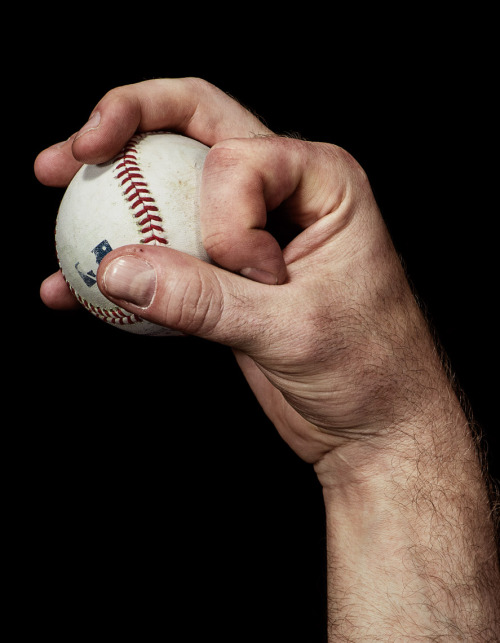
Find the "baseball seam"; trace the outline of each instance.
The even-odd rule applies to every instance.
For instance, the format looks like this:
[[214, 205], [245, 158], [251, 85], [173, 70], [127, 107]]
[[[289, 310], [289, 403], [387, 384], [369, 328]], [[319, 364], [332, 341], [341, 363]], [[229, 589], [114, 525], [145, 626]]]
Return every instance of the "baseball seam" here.
[[129, 204], [143, 236], [140, 243], [152, 245], [168, 245], [168, 241], [164, 235], [163, 222], [158, 208], [146, 182], [138, 161], [138, 152], [137, 145], [145, 135], [136, 135], [130, 140], [116, 160], [120, 161], [115, 169], [119, 172], [115, 175], [120, 182], [121, 187], [124, 188], [123, 195]]
[[[138, 161], [138, 152], [137, 145], [147, 134], [140, 134], [131, 138], [127, 144], [113, 162], [115, 166], [115, 178], [120, 181], [120, 185], [123, 189], [123, 194], [130, 207], [134, 217], [138, 222], [143, 237], [139, 243], [154, 245], [170, 245], [165, 237], [159, 210], [145, 180]], [[111, 324], [121, 325], [136, 324], [144, 321], [141, 317], [118, 307], [108, 309], [94, 306], [78, 293], [62, 273], [69, 288], [78, 301], [95, 316], [104, 321]]]
[[89, 302], [75, 291], [75, 289], [66, 281], [69, 288], [78, 301], [90, 312], [99, 319], [111, 324], [120, 325], [124, 325], [141, 323], [145, 320], [135, 314], [126, 311], [118, 307], [107, 309], [95, 306]]

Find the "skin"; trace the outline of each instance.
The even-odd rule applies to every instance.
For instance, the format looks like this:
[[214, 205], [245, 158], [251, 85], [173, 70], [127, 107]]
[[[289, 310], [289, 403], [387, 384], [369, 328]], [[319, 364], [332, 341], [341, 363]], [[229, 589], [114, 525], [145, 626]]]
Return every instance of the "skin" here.
[[[66, 141], [41, 152], [35, 163], [35, 174], [44, 185], [66, 186], [81, 164], [110, 160], [135, 132], [169, 128], [200, 140], [211, 148], [202, 175], [201, 212], [204, 246], [217, 265], [210, 265], [170, 249], [133, 245], [110, 252], [101, 263], [98, 274], [98, 286], [110, 300], [146, 319], [232, 347], [237, 360], [259, 402], [285, 441], [314, 468], [323, 488], [328, 530], [329, 640], [381, 641], [404, 640], [497, 640], [500, 636], [498, 553], [488, 489], [469, 423], [450, 381], [447, 368], [411, 290], [362, 168], [346, 151], [334, 145], [277, 137], [238, 103], [205, 81], [190, 78], [154, 80], [113, 89], [100, 100], [85, 127]], [[77, 306], [58, 272], [42, 283], [41, 297], [48, 307], [63, 309]], [[265, 226], [278, 223], [287, 240], [283, 248]]]

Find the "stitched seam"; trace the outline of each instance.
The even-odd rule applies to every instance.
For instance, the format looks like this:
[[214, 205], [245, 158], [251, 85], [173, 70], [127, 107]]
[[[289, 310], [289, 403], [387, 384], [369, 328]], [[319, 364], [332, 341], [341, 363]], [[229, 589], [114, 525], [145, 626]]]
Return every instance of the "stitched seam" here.
[[67, 284], [70, 290], [78, 301], [89, 311], [98, 318], [111, 324], [120, 325], [127, 325], [141, 323], [144, 321], [141, 317], [137, 315], [124, 310], [118, 307], [108, 309], [94, 306], [78, 293], [64, 277]]
[[[137, 159], [137, 144], [146, 136], [143, 134], [132, 137], [129, 142], [119, 155], [114, 162], [119, 162], [115, 169], [119, 171], [115, 178], [120, 179], [120, 184], [124, 189], [123, 194], [130, 204], [131, 209], [141, 228], [141, 232], [144, 236], [140, 243], [152, 245], [170, 245], [164, 235], [161, 216], [142, 174]], [[127, 325], [140, 323], [144, 321], [141, 317], [118, 307], [108, 309], [94, 306], [78, 293], [70, 284], [63, 273], [64, 278], [70, 290], [76, 298], [87, 310], [100, 319], [108, 323], [118, 325]]]
[[120, 181], [120, 185], [123, 189], [123, 194], [129, 205], [143, 236], [139, 243], [154, 245], [168, 245], [162, 225], [162, 219], [159, 210], [142, 173], [138, 160], [138, 152], [137, 145], [145, 135], [136, 135], [130, 139], [129, 143], [125, 146], [120, 155], [116, 160], [120, 161], [116, 167], [117, 173], [116, 178]]

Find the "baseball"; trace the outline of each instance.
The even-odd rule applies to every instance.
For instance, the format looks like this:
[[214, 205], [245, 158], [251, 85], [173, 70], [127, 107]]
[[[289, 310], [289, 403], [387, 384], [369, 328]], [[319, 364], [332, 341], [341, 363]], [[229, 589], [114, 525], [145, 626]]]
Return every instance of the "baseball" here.
[[113, 161], [99, 165], [84, 165], [77, 173], [65, 192], [57, 214], [55, 237], [57, 258], [63, 275], [71, 290], [83, 306], [99, 319], [133, 333], [148, 335], [172, 335], [176, 332], [147, 321], [117, 306], [104, 297], [97, 286], [96, 275], [99, 263], [108, 252], [121, 246], [138, 243], [173, 248], [209, 262], [209, 258], [202, 244], [199, 216], [199, 194], [202, 169], [209, 148], [199, 142], [181, 135], [164, 132], [151, 132], [134, 136]]

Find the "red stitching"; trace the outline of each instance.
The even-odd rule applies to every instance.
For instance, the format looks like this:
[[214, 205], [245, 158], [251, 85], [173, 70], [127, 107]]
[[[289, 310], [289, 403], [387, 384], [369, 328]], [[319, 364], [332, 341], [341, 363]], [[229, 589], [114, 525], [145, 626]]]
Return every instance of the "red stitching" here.
[[132, 138], [116, 160], [120, 161], [115, 169], [120, 171], [116, 175], [116, 179], [121, 179], [120, 185], [125, 188], [123, 193], [129, 203], [134, 216], [138, 221], [143, 237], [140, 242], [144, 244], [157, 245], [168, 245], [168, 241], [165, 237], [165, 232], [161, 224], [162, 220], [158, 208], [141, 171], [137, 158], [137, 144], [145, 135], [137, 135]]
[[65, 278], [65, 280], [69, 288], [78, 301], [90, 312], [101, 320], [114, 325], [130, 325], [143, 322], [144, 320], [138, 315], [125, 311], [120, 308], [102, 309], [104, 308], [97, 307], [90, 303], [77, 292]]
[[[138, 224], [141, 228], [141, 232], [144, 236], [140, 243], [156, 245], [168, 245], [168, 241], [164, 235], [161, 216], [142, 174], [136, 157], [137, 151], [136, 145], [145, 135], [135, 135], [115, 160], [121, 162], [114, 168], [121, 171], [115, 176], [121, 180], [120, 185], [126, 187], [123, 193], [129, 203], [135, 219], [139, 219]], [[97, 307], [90, 303], [74, 289], [63, 274], [66, 283], [75, 297], [87, 310], [100, 319], [110, 324], [119, 325], [129, 325], [145, 322], [141, 317], [117, 307], [108, 309]]]

